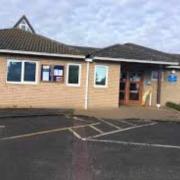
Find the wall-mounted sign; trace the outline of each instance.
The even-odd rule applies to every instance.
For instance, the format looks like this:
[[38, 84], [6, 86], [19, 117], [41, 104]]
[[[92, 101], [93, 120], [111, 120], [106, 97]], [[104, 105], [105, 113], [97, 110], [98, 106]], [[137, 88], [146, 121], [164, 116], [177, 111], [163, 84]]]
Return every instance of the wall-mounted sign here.
[[168, 82], [174, 83], [172, 82], [177, 82], [178, 79], [176, 74], [174, 73], [170, 73], [168, 76]]
[[41, 80], [44, 81], [50, 81], [50, 75], [51, 67], [48, 65], [42, 65], [41, 76]]
[[59, 65], [55, 65], [54, 67], [53, 80], [54, 81], [58, 82], [62, 82], [64, 78], [64, 66]]
[[41, 81], [52, 82], [63, 82], [64, 80], [64, 66], [60, 65], [42, 65], [41, 74]]

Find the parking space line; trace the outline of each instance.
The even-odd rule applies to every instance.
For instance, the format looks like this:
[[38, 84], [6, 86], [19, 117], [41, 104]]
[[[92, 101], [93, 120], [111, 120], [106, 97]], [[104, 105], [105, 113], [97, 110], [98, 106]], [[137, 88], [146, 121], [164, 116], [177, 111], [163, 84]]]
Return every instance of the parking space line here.
[[89, 122], [85, 120], [76, 116], [74, 116], [73, 119], [76, 120], [85, 122]]
[[80, 125], [69, 127], [70, 128], [76, 129], [90, 126], [91, 125], [95, 125], [93, 126], [101, 124], [98, 122], [95, 123], [93, 123], [84, 125]]
[[136, 126], [138, 124], [128, 122], [124, 120], [118, 120], [118, 122], [121, 122], [131, 126]]
[[135, 142], [123, 141], [109, 140], [93, 139], [86, 139], [86, 141], [94, 142], [109, 143], [114, 144], [129, 145], [140, 146], [151, 147], [164, 148], [168, 149], [166, 148], [173, 149], [180, 149], [180, 146], [170, 145], [157, 144], [149, 143], [141, 143]]
[[88, 139], [100, 137], [107, 135], [114, 134], [120, 132], [122, 132], [134, 129], [148, 126], [152, 126], [157, 124], [157, 122], [152, 122], [154, 123], [143, 124], [145, 125], [139, 125], [135, 126], [122, 129], [112, 131], [103, 133], [101, 134], [96, 135], [85, 138]]
[[81, 140], [83, 140], [83, 138], [76, 132], [71, 128], [67, 129], [74, 134], [73, 135], [77, 138]]
[[[68, 130], [70, 128], [78, 129], [79, 128], [88, 127], [89, 125], [90, 124], [85, 124], [87, 125], [72, 126], [71, 127], [59, 128], [53, 129], [42, 131], [31, 133], [24, 134], [13, 136], [8, 137], [0, 138], [1, 141], [7, 140], [11, 140], [16, 139], [30, 137], [40, 135], [52, 133], [57, 132]], [[99, 123], [92, 123], [91, 125], [97, 125], [101, 123]]]
[[98, 118], [98, 120], [107, 124], [110, 126], [111, 126], [119, 130], [123, 128], [119, 128], [121, 127], [114, 125], [116, 124], [111, 123], [100, 118]]
[[98, 132], [102, 134], [103, 133], [105, 132], [101, 130], [93, 125], [90, 125], [91, 128]]

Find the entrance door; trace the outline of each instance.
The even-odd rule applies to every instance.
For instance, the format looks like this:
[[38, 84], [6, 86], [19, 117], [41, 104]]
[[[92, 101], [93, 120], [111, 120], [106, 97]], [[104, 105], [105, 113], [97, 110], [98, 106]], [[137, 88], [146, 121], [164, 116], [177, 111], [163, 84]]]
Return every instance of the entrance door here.
[[142, 96], [143, 82], [143, 73], [141, 72], [123, 72], [121, 73], [120, 86], [120, 93], [119, 97], [120, 99], [120, 104], [125, 104], [129, 105], [134, 104], [141, 104], [142, 100]]

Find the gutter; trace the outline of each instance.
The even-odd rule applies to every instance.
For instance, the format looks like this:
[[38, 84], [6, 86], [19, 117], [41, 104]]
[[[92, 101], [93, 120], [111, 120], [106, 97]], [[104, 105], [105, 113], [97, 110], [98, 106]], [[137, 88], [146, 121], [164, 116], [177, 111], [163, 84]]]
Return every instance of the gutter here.
[[85, 56], [83, 55], [77, 55], [65, 54], [49, 53], [40, 52], [26, 51], [14, 50], [0, 49], [0, 53], [7, 53], [14, 54], [29, 55], [44, 56], [53, 57], [57, 57], [72, 58], [81, 59], [85, 59]]
[[168, 66], [165, 68], [172, 69], [180, 69], [180, 66]]
[[140, 63], [149, 64], [153, 64], [168, 65], [179, 65], [179, 63], [177, 62], [169, 62], [159, 61], [147, 60], [143, 60], [129, 59], [117, 58], [101, 57], [96, 57], [95, 55], [94, 59], [97, 60], [107, 61], [122, 62], [129, 62]]

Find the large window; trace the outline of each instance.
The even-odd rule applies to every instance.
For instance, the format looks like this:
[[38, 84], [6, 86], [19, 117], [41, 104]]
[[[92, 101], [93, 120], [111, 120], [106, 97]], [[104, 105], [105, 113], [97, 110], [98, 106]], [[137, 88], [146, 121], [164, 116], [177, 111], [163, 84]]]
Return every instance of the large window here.
[[80, 85], [80, 77], [81, 69], [81, 65], [77, 64], [68, 64], [67, 77], [67, 85], [78, 86]]
[[36, 78], [36, 63], [32, 62], [24, 62], [24, 81], [29, 82], [35, 82]]
[[107, 87], [108, 77], [108, 67], [106, 66], [100, 65], [96, 65], [95, 68], [95, 80], [94, 84], [95, 82], [95, 87]]
[[20, 62], [9, 61], [8, 64], [8, 70], [7, 81], [17, 82], [21, 82], [22, 68], [22, 63]]
[[23, 61], [13, 60], [9, 60], [7, 66], [7, 82], [12, 83], [36, 83], [36, 76], [37, 62], [29, 61]]

